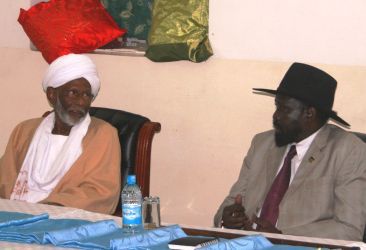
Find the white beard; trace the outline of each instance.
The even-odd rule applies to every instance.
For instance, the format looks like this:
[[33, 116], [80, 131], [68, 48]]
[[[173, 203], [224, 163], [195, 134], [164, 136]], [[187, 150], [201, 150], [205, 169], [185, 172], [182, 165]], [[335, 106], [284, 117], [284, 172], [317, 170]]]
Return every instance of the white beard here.
[[[67, 111], [63, 106], [60, 101], [58, 95], [57, 97], [57, 101], [55, 107], [54, 105], [55, 112], [60, 119], [66, 124], [70, 126], [73, 126], [77, 124], [82, 121], [85, 117], [85, 112], [83, 117], [77, 120], [73, 119], [67, 112]], [[84, 111], [80, 109], [80, 111], [84, 112]]]

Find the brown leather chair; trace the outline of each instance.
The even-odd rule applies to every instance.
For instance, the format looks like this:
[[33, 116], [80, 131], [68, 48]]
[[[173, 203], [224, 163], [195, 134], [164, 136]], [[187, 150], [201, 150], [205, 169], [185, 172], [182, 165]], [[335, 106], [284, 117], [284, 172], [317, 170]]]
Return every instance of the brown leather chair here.
[[[152, 122], [147, 118], [143, 116], [120, 110], [98, 107], [91, 107], [89, 111], [90, 115], [106, 121], [115, 127], [118, 131], [121, 147], [121, 153], [122, 159], [121, 163], [122, 189], [126, 181], [128, 174], [135, 174], [143, 196], [149, 196], [150, 186], [150, 170], [151, 150], [153, 137], [155, 133], [160, 131], [161, 127], [160, 123], [156, 122]], [[121, 200], [119, 200], [118, 206], [114, 215], [121, 216]]]

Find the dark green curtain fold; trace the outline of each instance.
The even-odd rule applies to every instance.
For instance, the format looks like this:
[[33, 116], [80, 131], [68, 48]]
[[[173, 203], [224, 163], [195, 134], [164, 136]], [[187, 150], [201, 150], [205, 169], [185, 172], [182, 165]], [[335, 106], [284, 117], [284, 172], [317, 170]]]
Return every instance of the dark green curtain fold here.
[[141, 40], [147, 40], [147, 39], [151, 24], [151, 20], [152, 4], [153, 0], [101, 0], [104, 6], [119, 26], [127, 30], [126, 38], [133, 38]]
[[146, 56], [153, 61], [162, 62], [181, 60], [189, 60], [195, 62], [201, 62], [207, 60], [213, 53], [209, 40], [208, 35], [209, 0], [154, 0], [152, 12], [152, 23], [148, 38], [148, 48], [146, 52]]

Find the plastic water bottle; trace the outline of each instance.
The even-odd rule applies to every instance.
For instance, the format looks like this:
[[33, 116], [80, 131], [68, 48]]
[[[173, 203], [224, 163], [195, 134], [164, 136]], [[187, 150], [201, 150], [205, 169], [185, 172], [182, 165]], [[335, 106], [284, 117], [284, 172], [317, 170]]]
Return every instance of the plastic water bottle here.
[[136, 175], [128, 175], [127, 182], [125, 186], [122, 191], [121, 197], [122, 203], [122, 214], [123, 230], [125, 233], [129, 233], [133, 234], [142, 230], [142, 195], [140, 189], [136, 183]]

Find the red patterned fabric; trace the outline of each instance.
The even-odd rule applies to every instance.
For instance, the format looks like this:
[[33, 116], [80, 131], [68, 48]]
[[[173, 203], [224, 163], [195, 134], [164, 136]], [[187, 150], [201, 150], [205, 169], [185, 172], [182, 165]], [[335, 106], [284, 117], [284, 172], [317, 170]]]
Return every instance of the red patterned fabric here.
[[104, 8], [99, 0], [51, 0], [48, 2], [42, 2], [31, 7], [28, 11], [21, 9], [18, 21], [35, 46], [41, 51], [43, 56], [48, 63], [50, 63], [61, 55], [65, 55], [71, 53], [84, 53], [92, 51], [123, 35], [127, 31], [119, 28], [112, 18]]

